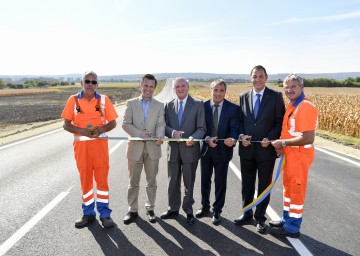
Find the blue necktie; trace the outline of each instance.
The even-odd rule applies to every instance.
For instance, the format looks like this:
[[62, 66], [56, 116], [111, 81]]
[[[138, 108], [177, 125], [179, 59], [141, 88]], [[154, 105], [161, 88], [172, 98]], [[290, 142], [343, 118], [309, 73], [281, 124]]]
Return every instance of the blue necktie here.
[[260, 105], [260, 100], [261, 94], [256, 94], [257, 98], [256, 103], [255, 101], [254, 112], [254, 116], [256, 119]]
[[181, 120], [183, 112], [183, 101], [180, 101], [180, 105], [178, 113], [178, 124], [180, 128], [180, 126]]

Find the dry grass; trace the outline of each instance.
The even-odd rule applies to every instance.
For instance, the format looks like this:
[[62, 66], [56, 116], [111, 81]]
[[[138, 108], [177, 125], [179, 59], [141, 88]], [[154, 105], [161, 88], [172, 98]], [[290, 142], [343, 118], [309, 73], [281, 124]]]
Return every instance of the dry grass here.
[[[335, 88], [313, 87], [304, 88], [306, 97], [313, 101], [319, 112], [319, 129], [333, 133], [344, 135], [356, 138], [360, 138], [360, 88]], [[238, 104], [239, 95], [252, 89], [252, 84], [228, 84], [226, 99]], [[199, 83], [195, 83], [191, 85], [193, 87], [191, 92], [195, 96], [201, 99], [210, 99], [210, 88], [209, 84]], [[277, 86], [273, 84], [268, 84], [269, 87], [275, 90], [283, 92], [283, 88]], [[285, 95], [284, 97], [285, 102], [287, 102]]]
[[[64, 91], [68, 91], [73, 89], [75, 90], [79, 90], [80, 88], [80, 83], [73, 85], [59, 86], [61, 85], [42, 88], [35, 88], [13, 89], [4, 89], [0, 90], [0, 97], [11, 96], [32, 95], [40, 94], [59, 93]], [[116, 82], [110, 82], [102, 83], [102, 81], [99, 85], [99, 91], [103, 88], [111, 89], [112, 87], [113, 89], [120, 88], [135, 88], [139, 87], [139, 84], [134, 82], [122, 82], [124, 83]]]

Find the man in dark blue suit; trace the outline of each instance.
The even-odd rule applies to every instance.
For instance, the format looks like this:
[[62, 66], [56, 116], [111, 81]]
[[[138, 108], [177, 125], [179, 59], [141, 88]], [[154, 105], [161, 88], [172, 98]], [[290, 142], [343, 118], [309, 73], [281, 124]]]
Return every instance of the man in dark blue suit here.
[[[282, 127], [282, 122], [285, 111], [284, 101], [281, 92], [274, 91], [265, 86], [268, 77], [265, 68], [260, 65], [253, 67], [251, 74], [251, 80], [254, 88], [250, 91], [241, 95], [239, 100], [240, 110], [240, 120], [239, 151], [241, 167], [242, 183], [242, 203], [243, 207], [251, 203], [254, 199], [256, 178], [258, 175], [258, 196], [264, 191], [272, 181], [273, 170], [277, 156], [275, 149], [269, 145], [271, 140], [279, 139]], [[240, 225], [246, 224], [252, 220], [253, 216], [257, 222], [256, 228], [259, 233], [266, 233], [265, 217], [266, 209], [270, 200], [270, 194], [256, 207], [255, 215], [252, 209], [247, 211], [235, 220], [235, 224]], [[255, 142], [256, 141], [261, 141], [261, 143]]]
[[201, 184], [202, 206], [195, 214], [197, 218], [201, 218], [210, 211], [210, 201], [211, 181], [214, 169], [215, 195], [215, 201], [213, 204], [213, 216], [212, 220], [215, 225], [220, 221], [220, 215], [225, 202], [228, 167], [233, 155], [233, 148], [236, 144], [239, 133], [239, 119], [240, 115], [238, 106], [225, 99], [227, 85], [223, 80], [219, 79], [211, 83], [212, 99], [204, 103], [205, 110], [206, 132], [205, 137], [206, 141], [202, 147], [201, 170]]

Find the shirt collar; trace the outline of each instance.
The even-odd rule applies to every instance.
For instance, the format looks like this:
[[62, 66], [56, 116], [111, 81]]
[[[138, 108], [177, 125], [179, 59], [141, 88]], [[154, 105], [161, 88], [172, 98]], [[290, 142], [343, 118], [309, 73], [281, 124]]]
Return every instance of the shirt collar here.
[[261, 96], [262, 97], [264, 93], [265, 89], [265, 86], [264, 89], [259, 92], [256, 92], [253, 88], [252, 90], [252, 94], [255, 99], [257, 97], [256, 94], [260, 94]]
[[295, 101], [295, 102], [291, 105], [297, 107], [300, 103], [305, 97], [305, 95], [303, 91], [301, 94]]
[[[224, 100], [218, 104], [216, 104], [220, 106], [218, 107], [221, 108], [223, 106]], [[215, 105], [212, 99], [210, 102], [211, 107], [213, 107]]]
[[183, 103], [183, 107], [186, 103], [189, 95], [188, 95], [183, 99], [181, 100], [178, 98], [177, 97], [178, 105], [180, 105], [180, 101], [184, 102]]
[[144, 99], [142, 95], [141, 94], [140, 98], [142, 102], [149, 103], [152, 101], [152, 96], [150, 99], [146, 100]]
[[[80, 91], [77, 95], [76, 97], [80, 99], [84, 97], [83, 92], [84, 91]], [[97, 99], [101, 98], [101, 95], [99, 94], [95, 91], [94, 94], [95, 98]]]

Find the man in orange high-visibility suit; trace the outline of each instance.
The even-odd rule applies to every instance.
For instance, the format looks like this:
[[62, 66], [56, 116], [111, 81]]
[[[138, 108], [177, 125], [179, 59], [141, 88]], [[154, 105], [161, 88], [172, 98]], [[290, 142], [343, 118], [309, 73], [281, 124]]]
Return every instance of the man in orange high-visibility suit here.
[[[96, 92], [98, 86], [97, 75], [94, 71], [89, 71], [84, 73], [81, 83], [82, 91], [75, 95], [72, 95], [67, 102], [61, 116], [64, 120], [63, 128], [69, 132], [74, 134], [74, 145], [75, 158], [80, 177], [82, 193], [82, 201], [83, 217], [75, 222], [75, 227], [80, 228], [95, 220], [96, 214], [94, 210], [96, 201], [96, 206], [100, 215], [100, 219], [104, 227], [113, 227], [114, 223], [110, 216], [112, 211], [109, 207], [109, 195], [108, 180], [109, 164], [108, 141], [105, 139], [97, 139], [97, 137], [106, 137], [106, 133], [116, 127], [116, 119], [118, 116], [109, 98]], [[96, 183], [96, 199], [95, 201], [93, 179]]]
[[300, 237], [300, 229], [304, 207], [308, 174], [308, 171], [314, 159], [314, 148], [313, 144], [318, 123], [318, 115], [317, 110], [313, 103], [305, 97], [303, 90], [304, 88], [303, 79], [299, 76], [295, 74], [291, 74], [286, 77], [283, 82], [285, 94], [290, 101], [287, 107], [282, 126], [281, 139], [273, 141], [272, 144], [279, 155], [285, 154], [285, 164], [283, 168], [283, 183], [284, 193], [283, 204], [284, 202], [283, 217], [278, 221], [270, 221], [270, 232], [275, 236], [286, 236], [296, 238]]

